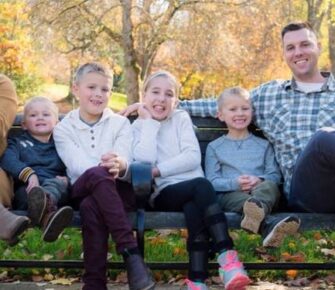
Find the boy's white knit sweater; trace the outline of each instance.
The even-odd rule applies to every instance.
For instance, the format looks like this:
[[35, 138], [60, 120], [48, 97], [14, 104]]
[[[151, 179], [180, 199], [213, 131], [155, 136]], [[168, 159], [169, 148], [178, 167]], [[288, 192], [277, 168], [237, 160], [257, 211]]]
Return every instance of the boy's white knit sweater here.
[[132, 124], [134, 133], [133, 158], [137, 161], [148, 162], [159, 169], [161, 176], [155, 179], [155, 192], [152, 196], [152, 199], [156, 197], [162, 189], [169, 185], [199, 177], [203, 177], [204, 175], [201, 165], [201, 154], [197, 138], [196, 138], [192, 122], [189, 116], [185, 111], [179, 110], [175, 110], [168, 118], [160, 122], [152, 119], [138, 119]]
[[[82, 175], [88, 169], [98, 165], [101, 161], [101, 156], [108, 152], [112, 152], [124, 158], [129, 162], [131, 158], [132, 130], [128, 119], [113, 112], [107, 108], [103, 111], [102, 118], [91, 127], [80, 119], [79, 108], [68, 113], [55, 127], [53, 135], [57, 151], [67, 169], [67, 173], [73, 184], [81, 174]], [[127, 172], [121, 179], [129, 178]]]

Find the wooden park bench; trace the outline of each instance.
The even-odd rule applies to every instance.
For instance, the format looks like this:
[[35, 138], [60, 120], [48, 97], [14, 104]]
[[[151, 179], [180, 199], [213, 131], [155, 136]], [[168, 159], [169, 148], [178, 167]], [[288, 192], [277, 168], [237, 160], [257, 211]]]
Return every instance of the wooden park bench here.
[[[149, 212], [144, 210], [143, 205], [150, 194], [152, 182], [151, 177], [151, 167], [147, 164], [135, 163], [131, 165], [132, 178], [132, 182], [138, 201], [139, 206], [137, 212], [128, 213], [136, 235], [141, 252], [145, 258], [144, 245], [144, 233], [146, 230], [173, 229], [182, 229], [186, 227], [183, 212]], [[203, 158], [205, 153], [208, 143], [223, 134], [227, 131], [222, 123], [216, 119], [208, 118], [192, 117]], [[319, 263], [311, 263], [305, 262], [301, 263], [283, 262], [263, 262], [259, 263], [245, 263], [246, 269], [262, 270], [265, 269], [310, 269], [331, 270], [335, 270], [335, 262]], [[0, 267], [6, 267], [61, 268], [83, 268], [83, 261], [64, 260], [60, 261], [51, 260], [47, 261], [27, 260], [0, 260]], [[310, 230], [335, 230], [335, 214], [296, 213], [301, 220], [301, 231]], [[150, 269], [187, 269], [189, 263], [185, 262], [155, 262], [147, 261]], [[227, 212], [226, 215], [230, 229], [238, 229], [240, 225], [241, 216], [236, 213]], [[21, 131], [20, 123], [22, 117], [18, 115], [10, 132], [10, 135], [14, 135]], [[284, 217], [290, 214], [282, 206], [279, 210], [266, 218]], [[76, 211], [71, 226], [76, 227], [81, 227], [80, 214]], [[123, 262], [109, 262], [109, 269], [120, 269], [124, 267]], [[262, 132], [251, 126], [250, 130], [258, 136], [262, 136]], [[215, 268], [218, 266], [214, 262], [210, 264], [210, 268]], [[26, 212], [13, 211], [17, 214], [26, 215]]]

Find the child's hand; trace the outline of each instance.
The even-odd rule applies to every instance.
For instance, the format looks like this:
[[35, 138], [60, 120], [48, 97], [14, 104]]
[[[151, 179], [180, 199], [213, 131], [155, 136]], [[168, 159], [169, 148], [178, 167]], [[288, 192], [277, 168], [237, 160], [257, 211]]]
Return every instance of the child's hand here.
[[241, 190], [245, 192], [250, 192], [251, 188], [250, 185], [250, 181], [249, 176], [245, 175], [242, 175], [238, 177], [237, 181], [239, 185]]
[[137, 110], [139, 118], [142, 119], [151, 119], [152, 117], [151, 113], [149, 111], [145, 106], [144, 104], [139, 104], [138, 110]]
[[153, 178], [158, 177], [160, 176], [160, 172], [158, 168], [157, 167], [153, 167], [155, 168], [152, 168], [152, 177], [155, 177]]
[[66, 185], [64, 186], [68, 186], [69, 182], [68, 177], [64, 176], [56, 176], [56, 178], [62, 181], [64, 181], [62, 182]]
[[128, 107], [124, 109], [119, 112], [118, 113], [118, 114], [128, 117], [128, 116], [133, 114], [137, 112], [139, 107], [142, 104], [138, 103], [135, 103], [128, 106]]
[[34, 187], [36, 187], [40, 185], [39, 182], [38, 178], [36, 174], [33, 174], [28, 178], [26, 190], [29, 195], [30, 190]]
[[242, 191], [247, 192], [249, 192], [254, 188], [260, 183], [263, 181], [259, 178], [260, 177], [249, 175], [242, 175], [238, 177], [238, 182]]
[[127, 167], [127, 163], [125, 159], [119, 156], [114, 153], [110, 152], [107, 153], [102, 155], [101, 160], [100, 166], [102, 166], [108, 168], [109, 173], [115, 177], [115, 178], [119, 176], [119, 175], [123, 175]]

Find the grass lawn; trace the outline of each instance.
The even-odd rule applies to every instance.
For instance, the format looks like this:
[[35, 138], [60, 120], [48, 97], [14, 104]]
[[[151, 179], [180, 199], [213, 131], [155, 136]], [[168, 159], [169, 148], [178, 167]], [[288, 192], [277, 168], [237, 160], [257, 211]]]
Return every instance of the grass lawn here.
[[[330, 232], [308, 231], [293, 237], [286, 238], [282, 246], [277, 249], [266, 249], [261, 246], [261, 240], [260, 236], [247, 233], [241, 230], [235, 230], [230, 233], [233, 238], [241, 260], [245, 262], [279, 261], [308, 262], [325, 262], [334, 260], [335, 232]], [[29, 229], [23, 236], [20, 242], [15, 247], [8, 247], [5, 242], [0, 241], [0, 259], [26, 259], [47, 260], [51, 259], [60, 260], [77, 260], [82, 258], [82, 243], [80, 229], [68, 228], [56, 242], [52, 243], [46, 243], [41, 240], [41, 233], [39, 229]], [[145, 252], [147, 261], [187, 261], [187, 253], [185, 247], [186, 239], [185, 231], [178, 231], [168, 235], [160, 235], [154, 231], [150, 231], [146, 233], [146, 247]], [[0, 277], [2, 271], [8, 271], [8, 275], [30, 280], [35, 276], [47, 277], [51, 274], [59, 274], [67, 276], [76, 275], [80, 275], [81, 270], [47, 269], [23, 269], [0, 269]], [[255, 271], [250, 271], [250, 275], [255, 279], [264, 279], [269, 280], [286, 279], [288, 275], [301, 276], [308, 276], [312, 275], [312, 271]], [[156, 279], [167, 281], [172, 277], [177, 275], [181, 271], [155, 271]], [[113, 261], [121, 261], [121, 257], [115, 253], [113, 242], [110, 243], [109, 259]], [[119, 271], [111, 271], [110, 278], [115, 278]], [[320, 274], [329, 273], [329, 271], [320, 272]], [[328, 252], [327, 256], [324, 253], [326, 248]]]

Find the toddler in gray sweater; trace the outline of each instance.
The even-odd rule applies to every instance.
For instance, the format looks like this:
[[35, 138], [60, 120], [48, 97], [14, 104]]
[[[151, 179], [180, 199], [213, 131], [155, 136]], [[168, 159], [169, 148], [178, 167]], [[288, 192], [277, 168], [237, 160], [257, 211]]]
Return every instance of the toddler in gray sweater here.
[[218, 98], [218, 118], [227, 124], [228, 133], [209, 143], [206, 153], [205, 166], [206, 176], [212, 183], [218, 195], [219, 200], [222, 210], [242, 213], [241, 228], [253, 233], [260, 233], [264, 236], [263, 247], [278, 247], [287, 234], [294, 234], [299, 229], [300, 223], [299, 218], [293, 215], [282, 219], [274, 219], [265, 221], [265, 217], [278, 203], [280, 196], [278, 185], [281, 179], [280, 173], [271, 144], [265, 139], [257, 137], [249, 132], [248, 127], [252, 119], [252, 108], [248, 91], [238, 87], [226, 89]]

